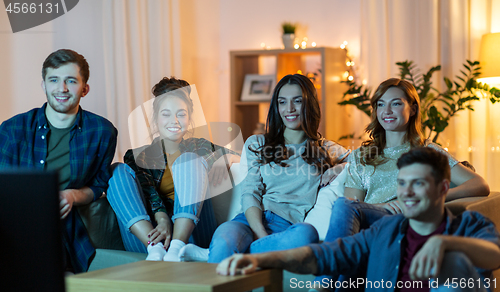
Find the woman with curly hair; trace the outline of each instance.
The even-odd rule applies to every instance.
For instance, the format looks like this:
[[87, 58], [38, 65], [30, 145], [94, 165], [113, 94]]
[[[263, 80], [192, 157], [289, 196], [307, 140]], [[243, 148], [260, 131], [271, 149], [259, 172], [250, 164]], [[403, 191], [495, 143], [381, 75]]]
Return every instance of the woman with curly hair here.
[[152, 92], [154, 96], [152, 126], [156, 137], [150, 145], [139, 149], [129, 149], [125, 155], [124, 163], [115, 167], [108, 191], [108, 199], [116, 214], [125, 248], [129, 251], [148, 253], [147, 260], [166, 261], [180, 261], [179, 252], [189, 242], [208, 247], [214, 231], [217, 227], [210, 198], [209, 183], [215, 184], [220, 183], [232, 163], [239, 162], [239, 157], [236, 153], [214, 144], [204, 138], [185, 137], [193, 128], [193, 102], [190, 97], [191, 91], [189, 83], [180, 79], [165, 77], [153, 87]]

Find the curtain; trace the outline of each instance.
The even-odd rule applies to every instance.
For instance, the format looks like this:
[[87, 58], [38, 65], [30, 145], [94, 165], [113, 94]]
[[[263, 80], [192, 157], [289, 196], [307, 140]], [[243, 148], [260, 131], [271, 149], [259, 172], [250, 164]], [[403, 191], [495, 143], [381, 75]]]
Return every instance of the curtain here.
[[[480, 41], [483, 34], [500, 30], [500, 23], [494, 16], [493, 11], [500, 9], [500, 0], [421, 0], [417, 1], [405, 0], [361, 0], [361, 37], [360, 74], [370, 87], [374, 89], [385, 79], [400, 76], [395, 62], [413, 59], [422, 73], [439, 63], [442, 67], [440, 72], [434, 74], [433, 85], [442, 91], [445, 87], [442, 77], [452, 78], [459, 74], [466, 60], [478, 60]], [[492, 105], [487, 99], [472, 103], [475, 111], [464, 111], [453, 117], [445, 132], [441, 134], [439, 142], [451, 152], [457, 159], [470, 161], [477, 172], [487, 180], [491, 190], [500, 190], [500, 183], [496, 179], [495, 170], [500, 164], [500, 104]]]
[[148, 133], [144, 133], [143, 121], [128, 120], [131, 113], [153, 97], [151, 93], [152, 86], [165, 76], [181, 76], [181, 61], [179, 6], [178, 0], [104, 0], [102, 4], [103, 10], [104, 60], [107, 113], [107, 117], [119, 129], [118, 143], [115, 157], [115, 161], [122, 161], [123, 156], [127, 149], [148, 143]]

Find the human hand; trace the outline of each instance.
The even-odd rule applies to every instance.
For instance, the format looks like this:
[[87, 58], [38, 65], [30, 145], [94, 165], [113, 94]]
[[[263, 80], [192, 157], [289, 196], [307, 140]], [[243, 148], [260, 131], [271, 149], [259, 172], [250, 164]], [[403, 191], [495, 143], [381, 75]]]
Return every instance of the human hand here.
[[73, 205], [75, 201], [75, 197], [73, 193], [74, 192], [78, 190], [70, 189], [65, 189], [67, 190], [60, 191], [59, 196], [60, 201], [59, 205], [60, 209], [60, 218], [62, 219], [66, 218], [72, 209]]
[[167, 216], [166, 218], [162, 218], [156, 221], [159, 223], [157, 225], [152, 231], [148, 233], [149, 242], [153, 244], [153, 245], [158, 243], [164, 240], [164, 249], [168, 249], [171, 240], [172, 232], [172, 223], [169, 217]]
[[328, 185], [329, 184], [341, 173], [345, 166], [345, 163], [341, 163], [336, 165], [335, 166], [328, 169], [322, 174], [321, 179], [320, 187], [323, 187]]
[[429, 238], [426, 242], [413, 258], [408, 272], [411, 279], [414, 280], [426, 280], [430, 278], [434, 278], [439, 275], [442, 262], [445, 250], [445, 237], [441, 235], [436, 235]]
[[242, 275], [250, 274], [256, 271], [258, 267], [258, 262], [255, 256], [247, 254], [235, 254], [224, 260], [217, 266], [216, 271], [218, 274], [227, 276]]
[[211, 169], [208, 174], [209, 178], [209, 182], [213, 184], [213, 186], [219, 185], [223, 182], [222, 181], [228, 178], [229, 171], [230, 167], [233, 163], [229, 160], [227, 165], [224, 156], [223, 156], [217, 160], [213, 165]]
[[391, 212], [391, 214], [400, 214], [402, 213], [402, 209], [398, 201], [393, 201], [380, 205], [384, 208]]

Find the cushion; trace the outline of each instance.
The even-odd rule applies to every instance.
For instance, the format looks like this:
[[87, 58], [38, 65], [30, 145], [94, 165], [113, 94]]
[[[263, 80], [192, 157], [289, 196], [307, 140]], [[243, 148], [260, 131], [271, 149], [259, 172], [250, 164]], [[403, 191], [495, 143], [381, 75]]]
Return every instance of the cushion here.
[[115, 214], [106, 198], [102, 197], [88, 205], [78, 207], [78, 211], [88, 232], [91, 242], [95, 248], [99, 248], [121, 250], [125, 250], [121, 237], [117, 220]]
[[344, 184], [347, 174], [348, 162], [344, 168], [338, 176], [328, 185], [320, 189], [318, 193], [317, 199], [315, 204], [313, 208], [309, 212], [306, 216], [304, 222], [308, 223], [314, 226], [318, 232], [320, 241], [323, 241], [325, 237], [328, 230], [331, 215], [333, 204], [338, 197], [343, 197], [345, 186], [344, 188]]

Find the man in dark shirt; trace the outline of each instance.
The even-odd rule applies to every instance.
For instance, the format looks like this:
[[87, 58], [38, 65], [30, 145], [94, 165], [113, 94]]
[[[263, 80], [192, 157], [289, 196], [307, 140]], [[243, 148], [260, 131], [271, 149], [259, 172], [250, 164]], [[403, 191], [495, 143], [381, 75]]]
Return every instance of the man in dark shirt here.
[[79, 100], [89, 92], [87, 81], [89, 77], [89, 65], [83, 56], [71, 50], [61, 49], [49, 55], [43, 63], [42, 74], [42, 86], [48, 101], [40, 108], [36, 108], [5, 121], [0, 126], [0, 170], [19, 167], [58, 171], [60, 179], [60, 214], [64, 224], [63, 240], [68, 258], [67, 264], [71, 271], [78, 272], [86, 271], [95, 252], [81, 218], [74, 207], [88, 204], [98, 199], [106, 191], [111, 174], [110, 166], [116, 147], [117, 131], [111, 122], [100, 116], [81, 109]]
[[336, 278], [339, 274], [350, 275], [362, 270], [366, 272], [366, 278], [351, 279], [350, 282], [317, 282], [301, 283], [303, 287], [327, 289], [338, 288], [350, 289], [363, 287], [367, 291], [381, 290], [388, 291], [427, 291], [436, 289], [460, 291], [484, 291], [497, 285], [496, 280], [490, 280], [491, 270], [500, 267], [500, 236], [493, 223], [479, 213], [467, 211], [455, 218], [444, 205], [450, 182], [450, 170], [446, 156], [428, 147], [414, 149], [400, 157], [397, 164], [399, 169], [397, 195], [404, 214], [385, 217], [376, 222], [372, 227], [352, 236], [339, 239], [333, 242], [313, 245], [279, 252], [250, 255], [237, 254], [221, 262], [217, 268], [218, 273], [224, 275], [245, 274], [253, 272], [257, 267], [270, 268], [282, 268], [296, 273], [331, 274]]

